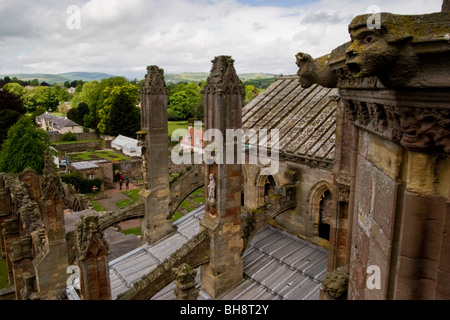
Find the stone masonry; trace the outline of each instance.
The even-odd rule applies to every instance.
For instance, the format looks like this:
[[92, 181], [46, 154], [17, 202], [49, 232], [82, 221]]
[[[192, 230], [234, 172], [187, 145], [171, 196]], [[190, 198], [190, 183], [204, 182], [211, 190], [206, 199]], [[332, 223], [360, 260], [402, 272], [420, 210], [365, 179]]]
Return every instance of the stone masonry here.
[[[351, 41], [340, 46], [326, 56], [315, 59], [304, 53], [296, 54], [302, 86], [307, 87], [314, 83], [338, 88], [341, 97], [339, 109], [336, 152], [337, 159], [333, 173], [335, 201], [337, 235], [332, 244], [335, 250], [330, 250], [329, 272], [345, 265], [349, 275], [347, 299], [450, 299], [449, 228], [450, 206], [450, 157], [450, 86], [448, 70], [450, 71], [448, 31], [450, 27], [450, 12], [440, 12], [424, 15], [396, 15], [388, 13], [380, 13], [380, 28], [369, 28], [367, 24], [370, 15], [356, 16], [349, 26]], [[374, 288], [366, 284], [374, 266], [378, 272], [381, 286]]]
[[[225, 157], [225, 151], [222, 153], [218, 151], [222, 146], [223, 150], [227, 150], [226, 135], [226, 129], [240, 129], [242, 125], [242, 100], [243, 88], [234, 68], [234, 60], [228, 56], [218, 56], [212, 61], [213, 65], [204, 90], [205, 135], [208, 129], [217, 129], [222, 133], [223, 141], [216, 138], [215, 142], [216, 152], [208, 152], [205, 161], [205, 215], [200, 224], [208, 231], [210, 239], [210, 261], [208, 265], [202, 266], [202, 289], [214, 298], [219, 296], [235, 286], [243, 278], [243, 262], [241, 256], [243, 245], [241, 230], [241, 165], [236, 163], [236, 149], [234, 145], [228, 146], [234, 149], [234, 163], [220, 163], [219, 157]], [[206, 149], [212, 145], [207, 143]]]
[[149, 243], [154, 243], [172, 231], [172, 221], [170, 217], [170, 210], [169, 205], [171, 201], [171, 196], [169, 184], [169, 168], [167, 106], [167, 92], [163, 74], [163, 70], [155, 66], [149, 66], [141, 92], [141, 131], [137, 132], [142, 148], [142, 162], [144, 186], [140, 194], [145, 207], [145, 215], [143, 219], [141, 228], [143, 240]]

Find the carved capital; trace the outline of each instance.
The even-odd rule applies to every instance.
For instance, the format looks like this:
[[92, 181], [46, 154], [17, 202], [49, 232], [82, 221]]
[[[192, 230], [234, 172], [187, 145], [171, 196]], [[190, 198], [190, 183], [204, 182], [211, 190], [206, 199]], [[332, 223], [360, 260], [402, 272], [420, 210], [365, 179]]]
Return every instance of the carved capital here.
[[440, 108], [428, 108], [412, 106], [387, 105], [382, 103], [369, 102], [358, 100], [351, 100], [343, 99], [344, 104], [346, 111], [350, 116], [350, 120], [357, 126], [375, 134], [380, 135], [410, 150], [418, 152], [450, 152], [450, 109]]

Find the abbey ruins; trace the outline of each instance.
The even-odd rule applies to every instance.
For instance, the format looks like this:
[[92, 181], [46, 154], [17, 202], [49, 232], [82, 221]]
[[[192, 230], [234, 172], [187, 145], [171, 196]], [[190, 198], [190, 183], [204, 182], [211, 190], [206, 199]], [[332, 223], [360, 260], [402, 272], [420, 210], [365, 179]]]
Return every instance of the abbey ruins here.
[[[31, 170], [16, 174], [0, 173], [0, 217], [2, 254], [7, 261], [9, 280], [15, 300], [47, 300], [67, 299], [105, 300], [116, 299], [349, 299], [450, 299], [450, 41], [450, 8], [445, 0], [441, 12], [419, 15], [380, 14], [379, 28], [367, 25], [370, 15], [358, 15], [349, 24], [349, 41], [322, 57], [313, 58], [307, 53], [294, 53], [299, 75], [281, 78], [242, 109], [242, 86], [230, 56], [215, 56], [204, 92], [204, 126], [224, 132], [228, 129], [279, 130], [279, 144], [277, 150], [267, 143], [268, 152], [279, 152], [279, 167], [272, 172], [265, 163], [247, 164], [207, 162], [192, 165], [176, 183], [169, 183], [169, 152], [167, 142], [167, 94], [163, 69], [149, 65], [141, 93], [141, 129], [137, 134], [142, 147], [144, 187], [141, 191], [139, 205], [106, 215], [84, 214], [69, 231], [64, 211], [81, 212], [89, 208], [89, 201], [59, 179], [49, 160], [42, 176]], [[104, 236], [104, 230], [118, 221], [141, 217], [142, 242], [135, 249], [116, 259], [108, 260], [110, 246]], [[205, 186], [205, 205], [176, 223], [170, 219], [175, 209], [187, 195], [201, 186]], [[67, 283], [69, 266], [78, 266], [80, 287], [76, 293]], [[368, 280], [374, 271], [380, 278], [370, 286]], [[221, 141], [224, 151], [231, 140]]]

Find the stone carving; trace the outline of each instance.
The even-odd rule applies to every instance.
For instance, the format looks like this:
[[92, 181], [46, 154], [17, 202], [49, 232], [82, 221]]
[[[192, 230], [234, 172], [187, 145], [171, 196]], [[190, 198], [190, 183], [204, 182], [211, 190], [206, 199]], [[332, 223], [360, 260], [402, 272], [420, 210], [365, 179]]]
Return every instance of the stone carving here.
[[243, 95], [243, 87], [241, 82], [236, 73], [234, 66], [234, 60], [229, 56], [217, 56], [212, 61], [213, 65], [209, 76], [206, 84], [204, 88], [204, 93], [234, 93]]
[[350, 194], [350, 190], [347, 188], [339, 188], [338, 195], [338, 201], [343, 202], [349, 202]]
[[177, 300], [196, 300], [198, 296], [199, 292], [199, 288], [196, 288], [196, 283], [195, 279], [197, 270], [185, 263], [183, 263], [177, 268], [172, 268], [173, 273], [174, 272], [176, 280], [176, 287], [174, 290]]
[[412, 33], [407, 29], [410, 24], [415, 25], [418, 23], [410, 20], [408, 24], [399, 24], [399, 17], [403, 20], [407, 20], [402, 16], [394, 15], [386, 13], [380, 13], [380, 21], [381, 29], [372, 28], [368, 29], [367, 22], [371, 14], [362, 15], [355, 17], [348, 27], [351, 35], [351, 44], [347, 47], [345, 64], [350, 72], [354, 77], [366, 77], [375, 76], [379, 78], [384, 85], [392, 87], [402, 86], [408, 83], [411, 78], [415, 76], [418, 70], [418, 58], [411, 44], [413, 37]]
[[435, 81], [449, 83], [448, 75], [443, 71], [423, 70], [429, 57], [421, 60], [421, 55], [439, 53], [443, 50], [450, 50], [448, 39], [450, 24], [450, 11], [423, 15], [399, 15], [388, 13], [380, 13], [380, 29], [370, 29], [366, 23], [372, 14], [361, 15], [354, 18], [349, 26], [351, 41], [336, 48], [329, 54], [316, 59], [305, 53], [300, 52], [296, 55], [299, 75], [302, 86], [308, 87], [315, 83], [327, 87], [341, 87], [343, 83], [352, 86], [363, 86], [396, 88], [405, 86], [422, 87], [429, 79], [429, 73], [433, 73]]
[[164, 70], [155, 65], [147, 66], [147, 73], [145, 76], [144, 83], [141, 90], [141, 93], [155, 95], [162, 94], [167, 95], [167, 91], [164, 79]]
[[347, 292], [348, 286], [349, 276], [346, 271], [344, 266], [343, 266], [336, 269], [332, 272], [327, 272], [326, 277], [322, 282], [321, 290], [326, 293], [331, 297], [337, 299], [346, 295], [343, 295]]
[[216, 184], [213, 173], [209, 175], [208, 193], [208, 201], [213, 202], [217, 201], [216, 200]]
[[450, 44], [447, 40], [450, 28], [450, 11], [420, 15], [399, 15], [380, 12], [379, 19], [380, 28], [369, 28], [367, 22], [372, 15], [368, 14], [358, 16], [353, 19], [349, 26], [351, 41], [336, 48], [328, 55], [315, 59], [304, 53], [296, 54], [301, 86], [308, 87], [315, 83], [328, 87], [339, 87], [341, 97], [350, 120], [357, 126], [375, 134], [380, 135], [411, 150], [419, 152], [450, 152], [450, 130], [448, 105], [450, 98], [446, 90], [438, 89], [450, 87], [450, 78], [448, 74], [450, 61], [447, 57], [450, 52]]
[[421, 151], [430, 152], [437, 151], [450, 152], [450, 110], [446, 109], [437, 109], [412, 107], [403, 107], [386, 105], [375, 103], [368, 103], [356, 100], [344, 100], [343, 101], [351, 120], [357, 125], [363, 127], [369, 131], [381, 134], [386, 138], [403, 146], [414, 151]]
[[428, 150], [432, 151], [438, 149], [442, 150], [445, 152], [450, 153], [450, 110], [422, 109], [408, 107], [399, 107], [397, 110], [397, 115], [402, 133], [400, 144], [412, 150]]
[[81, 220], [77, 224], [77, 245], [78, 249], [79, 259], [85, 259], [88, 252], [89, 248], [92, 244], [92, 240], [94, 237], [97, 238], [104, 247], [107, 252], [109, 251], [109, 246], [107, 242], [104, 237], [104, 234], [100, 226], [99, 222], [99, 218], [97, 215], [89, 214], [91, 215], [81, 216]]
[[307, 88], [316, 83], [322, 86], [327, 87], [336, 87], [337, 79], [336, 73], [331, 69], [330, 62], [330, 55], [326, 55], [317, 59], [313, 59], [309, 54], [300, 52], [296, 54], [296, 63], [299, 69], [297, 73], [300, 78], [300, 82], [303, 88]]

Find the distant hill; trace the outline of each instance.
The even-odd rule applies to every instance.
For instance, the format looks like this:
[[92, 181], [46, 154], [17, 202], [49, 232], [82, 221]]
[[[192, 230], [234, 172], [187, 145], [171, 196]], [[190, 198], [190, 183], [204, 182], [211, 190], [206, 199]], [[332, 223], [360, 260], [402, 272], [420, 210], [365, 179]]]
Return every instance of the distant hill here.
[[66, 81], [82, 80], [85, 81], [100, 80], [106, 78], [114, 77], [114, 75], [104, 73], [92, 72], [69, 72], [71, 73], [51, 74], [43, 74], [39, 73], [27, 74], [14, 74], [0, 75], [0, 78], [5, 78], [3, 77], [8, 76], [11, 78], [16, 77], [20, 80], [30, 80], [37, 79], [41, 82], [54, 83], [63, 83]]
[[[170, 74], [165, 74], [164, 76], [167, 83], [189, 82], [206, 80], [210, 73], [202, 72], [184, 72], [186, 73]], [[258, 73], [247, 73], [245, 74], [238, 74], [239, 77], [242, 81], [258, 79], [269, 79], [278, 76], [274, 74]]]
[[[16, 77], [21, 80], [30, 80], [37, 79], [41, 82], [54, 83], [63, 83], [67, 81], [81, 80], [85, 81], [100, 80], [107, 78], [114, 77], [114, 75], [96, 72], [68, 72], [70, 73], [52, 74], [43, 74], [39, 73], [27, 74], [14, 74], [0, 75], [0, 79], [8, 76], [11, 78]], [[199, 82], [207, 79], [210, 74], [206, 72], [183, 72], [185, 73], [169, 74], [164, 75], [166, 83], [195, 82]], [[265, 87], [272, 82], [277, 75], [273, 74], [259, 73], [246, 73], [244, 74], [238, 74], [239, 78], [244, 82]]]

